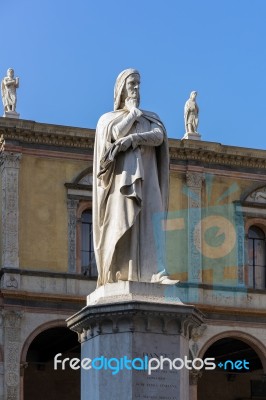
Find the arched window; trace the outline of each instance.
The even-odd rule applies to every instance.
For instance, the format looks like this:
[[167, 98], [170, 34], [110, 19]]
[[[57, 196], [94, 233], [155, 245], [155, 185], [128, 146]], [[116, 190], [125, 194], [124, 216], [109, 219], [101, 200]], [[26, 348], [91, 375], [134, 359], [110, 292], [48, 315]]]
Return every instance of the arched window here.
[[97, 270], [94, 253], [93, 242], [92, 217], [92, 180], [92, 165], [80, 172], [71, 182], [64, 183], [67, 190], [67, 201], [68, 223], [68, 272], [71, 273], [78, 274], [82, 273], [89, 278], [97, 278]]
[[89, 277], [97, 277], [97, 271], [94, 252], [93, 241], [92, 218], [92, 214], [91, 210], [84, 210], [81, 216], [81, 249], [80, 247], [81, 255], [80, 253], [81, 259], [81, 270], [83, 274]]
[[248, 250], [249, 278], [248, 276], [249, 286], [258, 289], [265, 289], [265, 263], [266, 259], [265, 258], [266, 254], [265, 249], [265, 235], [263, 231], [259, 227], [255, 226], [250, 226], [248, 233]]

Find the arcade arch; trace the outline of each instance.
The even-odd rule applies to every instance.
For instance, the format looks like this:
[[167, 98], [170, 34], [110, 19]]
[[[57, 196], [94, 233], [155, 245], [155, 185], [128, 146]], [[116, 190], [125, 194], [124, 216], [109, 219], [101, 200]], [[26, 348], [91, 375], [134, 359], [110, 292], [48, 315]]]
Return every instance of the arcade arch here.
[[59, 353], [62, 353], [62, 358], [80, 358], [80, 345], [77, 334], [69, 330], [66, 326], [66, 322], [57, 320], [43, 325], [37, 328], [28, 338], [24, 344], [21, 355], [22, 378], [21, 387], [21, 400], [33, 400], [37, 398], [40, 400], [64, 400], [67, 398], [74, 400], [80, 400], [80, 371], [69, 368], [54, 370], [54, 356]]
[[[210, 371], [203, 370], [201, 376], [199, 375], [197, 382], [197, 400], [204, 400], [207, 398], [210, 400], [234, 400], [251, 399], [253, 395], [260, 391], [266, 394], [265, 374], [266, 368], [266, 350], [263, 344], [259, 340], [252, 336], [242, 332], [231, 331], [216, 335], [205, 344], [200, 351], [198, 357], [203, 358], [214, 357], [216, 365], [221, 365], [214, 370]], [[240, 360], [242, 364], [235, 364]]]

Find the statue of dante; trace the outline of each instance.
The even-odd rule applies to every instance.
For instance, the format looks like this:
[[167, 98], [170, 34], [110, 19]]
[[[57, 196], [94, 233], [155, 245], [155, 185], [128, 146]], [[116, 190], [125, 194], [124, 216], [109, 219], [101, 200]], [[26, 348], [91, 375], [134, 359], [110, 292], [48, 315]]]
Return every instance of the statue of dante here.
[[7, 71], [7, 76], [3, 78], [1, 85], [1, 89], [2, 99], [4, 107], [4, 111], [7, 112], [13, 111], [14, 113], [16, 110], [16, 105], [17, 99], [16, 94], [16, 90], [19, 86], [19, 78], [14, 78], [14, 70], [10, 67]]
[[184, 112], [185, 127], [186, 133], [197, 133], [199, 108], [196, 102], [197, 91], [192, 91], [190, 95], [190, 98], [186, 101], [185, 105]]
[[140, 73], [134, 69], [128, 69], [120, 73], [116, 81], [114, 92], [114, 111], [104, 114], [98, 121], [96, 132], [94, 155], [93, 212], [94, 248], [98, 271], [98, 286], [111, 282], [122, 280], [169, 283], [162, 258], [158, 257], [158, 244], [154, 239], [153, 216], [158, 213], [167, 211], [169, 176], [169, 164], [168, 145], [166, 131], [157, 114], [139, 109], [140, 97], [139, 93], [140, 83]]

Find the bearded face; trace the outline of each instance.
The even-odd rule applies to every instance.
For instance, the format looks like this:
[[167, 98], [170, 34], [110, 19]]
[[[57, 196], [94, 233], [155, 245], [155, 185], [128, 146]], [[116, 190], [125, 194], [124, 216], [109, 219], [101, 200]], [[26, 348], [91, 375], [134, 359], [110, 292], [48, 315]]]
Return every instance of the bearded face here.
[[140, 102], [140, 76], [137, 74], [132, 74], [126, 79], [121, 98], [121, 104], [124, 104], [126, 98], [130, 98], [135, 99], [136, 103], [136, 107], [138, 107]]

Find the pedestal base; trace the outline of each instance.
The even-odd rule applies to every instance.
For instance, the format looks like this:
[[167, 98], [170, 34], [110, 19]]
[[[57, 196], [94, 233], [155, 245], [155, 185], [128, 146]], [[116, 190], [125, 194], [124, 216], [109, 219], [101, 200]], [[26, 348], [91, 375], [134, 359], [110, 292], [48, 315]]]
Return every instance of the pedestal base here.
[[179, 298], [178, 293], [178, 284], [174, 285], [165, 285], [146, 282], [124, 281], [119, 281], [116, 283], [110, 283], [100, 287], [94, 291], [94, 292], [87, 296], [87, 305], [118, 303], [117, 302], [139, 301], [152, 303], [169, 304], [167, 303], [183, 304]]
[[[184, 361], [185, 356], [189, 357], [189, 338], [192, 329], [200, 325], [203, 321], [203, 316], [194, 306], [184, 305], [177, 296], [178, 287], [167, 287], [150, 283], [136, 282], [117, 282], [100, 287], [88, 297], [88, 305], [79, 312], [67, 320], [68, 327], [78, 333], [81, 344], [81, 359], [90, 359], [90, 369], [81, 369], [81, 400], [107, 400], [111, 399], [124, 400], [150, 399], [157, 400], [189, 400], [189, 370], [184, 367], [178, 370], [169, 368], [169, 361], [165, 361], [162, 367], [158, 364], [160, 357], [172, 360], [179, 358]], [[156, 360], [151, 365], [158, 368], [149, 372], [147, 368], [152, 358]], [[179, 360], [176, 365], [181, 365]]]
[[197, 140], [201, 140], [201, 135], [199, 133], [195, 132], [186, 132], [182, 139], [182, 140], [184, 139]]
[[15, 111], [5, 111], [3, 117], [10, 118], [18, 119], [20, 116], [20, 114]]

